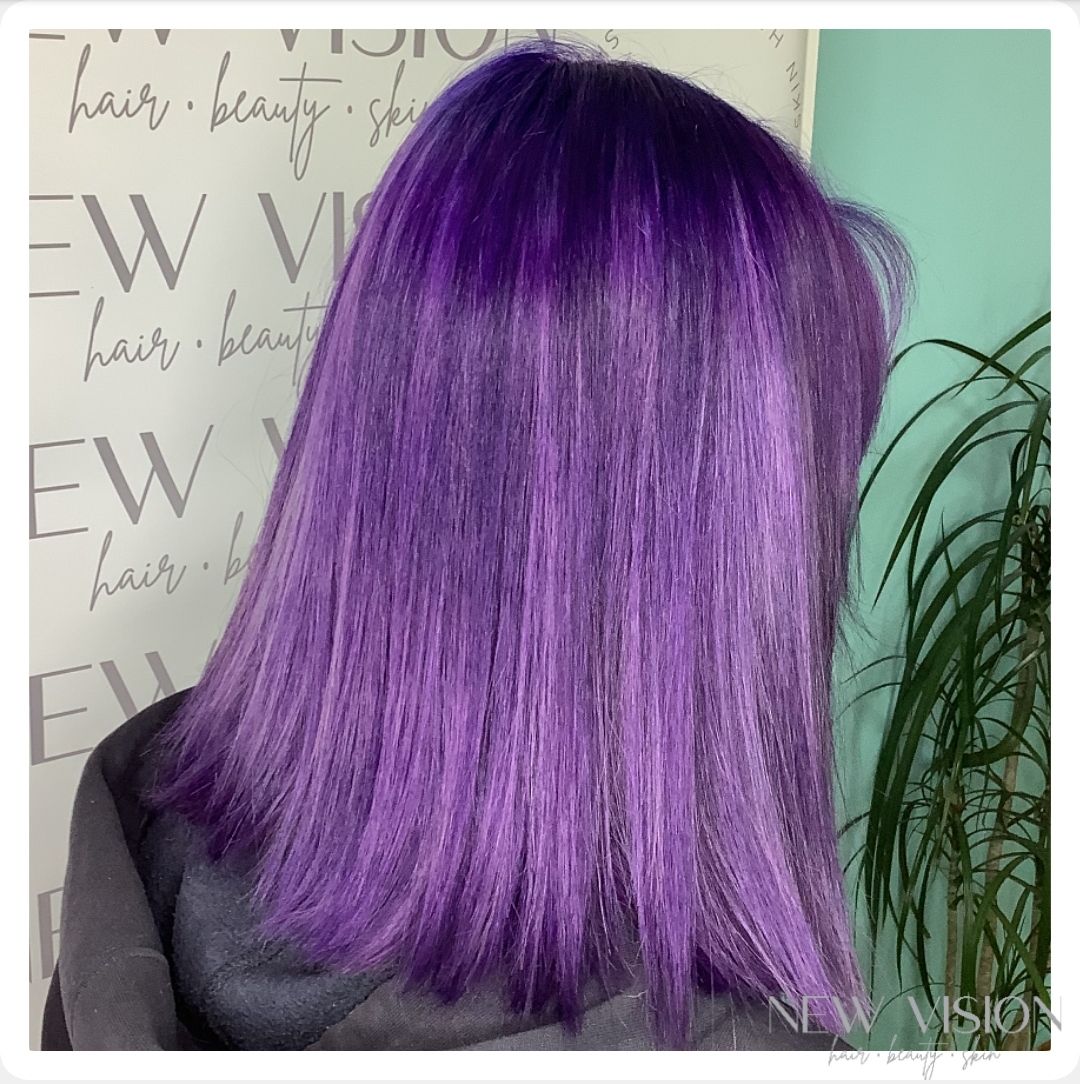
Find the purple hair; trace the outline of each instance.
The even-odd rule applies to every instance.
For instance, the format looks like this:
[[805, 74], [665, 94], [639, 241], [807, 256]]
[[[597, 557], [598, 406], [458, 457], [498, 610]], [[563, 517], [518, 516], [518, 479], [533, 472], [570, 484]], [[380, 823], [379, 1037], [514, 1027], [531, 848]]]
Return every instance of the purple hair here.
[[[517, 1011], [548, 1009], [574, 1028], [587, 982], [639, 969], [659, 1045], [686, 1043], [695, 988], [864, 1000], [838, 861], [832, 787], [830, 667], [854, 534], [858, 467], [875, 423], [911, 271], [903, 242], [876, 213], [827, 196], [793, 149], [710, 91], [639, 62], [609, 59], [589, 48], [548, 42], [516, 46], [468, 70], [423, 111], [374, 192], [332, 293], [243, 586], [216, 651], [161, 737], [164, 768], [155, 798], [205, 828], [211, 855], [253, 854], [254, 892], [266, 934], [292, 941], [314, 962], [347, 970], [392, 967], [409, 982], [453, 1000], [477, 982], [498, 979]], [[842, 1017], [819, 1002], [818, 1021], [839, 1031]]]

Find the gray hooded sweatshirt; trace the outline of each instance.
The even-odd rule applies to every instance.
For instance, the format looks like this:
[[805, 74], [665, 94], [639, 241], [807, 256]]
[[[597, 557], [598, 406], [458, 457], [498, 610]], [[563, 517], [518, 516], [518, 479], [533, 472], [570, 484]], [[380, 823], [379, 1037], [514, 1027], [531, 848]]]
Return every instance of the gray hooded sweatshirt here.
[[[569, 1033], [549, 1011], [524, 1016], [509, 1010], [496, 988], [476, 989], [452, 1004], [424, 991], [405, 988], [392, 972], [348, 974], [308, 966], [288, 945], [260, 937], [249, 897], [251, 880], [241, 864], [208, 862], [197, 829], [177, 816], [152, 812], [139, 797], [153, 770], [149, 740], [190, 690], [184, 689], [142, 710], [98, 743], [85, 764], [75, 798], [62, 906], [59, 953], [44, 1009], [41, 1044], [46, 1050], [309, 1049], [519, 1049], [654, 1049], [640, 984], [616, 992], [587, 988], [581, 1029]], [[696, 996], [690, 1042], [696, 1049], [851, 1049], [833, 1034], [797, 1029], [768, 1002], [727, 992], [718, 996]]]

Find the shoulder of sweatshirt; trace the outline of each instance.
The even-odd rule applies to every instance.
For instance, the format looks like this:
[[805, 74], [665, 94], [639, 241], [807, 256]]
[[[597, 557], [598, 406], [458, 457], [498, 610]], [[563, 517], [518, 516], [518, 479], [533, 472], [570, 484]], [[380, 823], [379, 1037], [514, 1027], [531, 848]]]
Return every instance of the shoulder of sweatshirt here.
[[45, 1006], [42, 1029], [42, 1049], [183, 1049], [187, 1044], [178, 1030], [168, 965], [135, 860], [135, 851], [150, 814], [139, 793], [149, 766], [145, 753], [148, 742], [191, 690], [185, 688], [145, 707], [112, 731], [92, 749], [80, 775], [73, 804], [61, 908], [60, 947]]

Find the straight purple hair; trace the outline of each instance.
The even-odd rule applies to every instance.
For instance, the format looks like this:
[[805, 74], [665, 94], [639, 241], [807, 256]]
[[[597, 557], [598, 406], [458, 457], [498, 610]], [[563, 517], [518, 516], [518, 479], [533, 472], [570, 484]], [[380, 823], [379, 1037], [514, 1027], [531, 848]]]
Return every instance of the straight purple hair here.
[[[827, 196], [792, 148], [729, 104], [687, 80], [582, 46], [550, 43], [518, 45], [468, 70], [423, 111], [375, 190], [335, 285], [236, 606], [202, 676], [161, 733], [162, 773], [153, 799], [205, 828], [211, 856], [254, 855], [254, 894], [265, 933], [297, 945], [312, 962], [348, 971], [392, 967], [411, 985], [454, 999], [478, 982], [496, 978], [518, 1012], [552, 1011], [572, 1029], [580, 1021], [585, 984], [638, 970], [659, 1046], [687, 1043], [695, 988], [865, 1001], [839, 869], [832, 788], [831, 663], [856, 522], [858, 469], [875, 423], [911, 272], [904, 244], [875, 212]], [[839, 1009], [823, 1000], [815, 1008], [822, 1025], [841, 1030]]]

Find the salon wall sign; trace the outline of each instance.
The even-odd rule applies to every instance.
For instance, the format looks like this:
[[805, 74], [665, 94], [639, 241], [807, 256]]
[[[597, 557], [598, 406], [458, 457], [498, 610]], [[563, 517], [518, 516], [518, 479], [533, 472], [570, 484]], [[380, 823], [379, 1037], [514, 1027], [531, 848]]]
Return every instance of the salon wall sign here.
[[31, 566], [30, 739], [33, 919], [29, 951], [32, 1043], [56, 954], [70, 804], [88, 749], [138, 709], [196, 681], [236, 596], [332, 282], [364, 206], [385, 164], [432, 97], [464, 66], [525, 36], [589, 38], [613, 55], [636, 56], [698, 79], [761, 117], [805, 152], [809, 148], [817, 34], [803, 30], [678, 31], [592, 30], [47, 30], [30, 34], [30, 265], [31, 401], [28, 476]]

